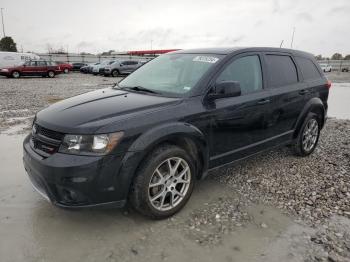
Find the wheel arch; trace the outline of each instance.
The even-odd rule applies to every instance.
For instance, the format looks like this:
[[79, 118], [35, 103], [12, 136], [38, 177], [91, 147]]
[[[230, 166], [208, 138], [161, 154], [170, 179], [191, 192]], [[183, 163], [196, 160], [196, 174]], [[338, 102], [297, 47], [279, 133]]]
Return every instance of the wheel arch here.
[[208, 168], [209, 152], [206, 139], [203, 133], [196, 127], [187, 123], [181, 123], [177, 123], [165, 124], [151, 129], [135, 140], [122, 160], [122, 164], [117, 176], [116, 180], [120, 187], [124, 190], [125, 198], [127, 198], [133, 180], [142, 161], [154, 150], [158, 147], [164, 144], [170, 144], [178, 146], [190, 154], [193, 159], [194, 157], [196, 172], [196, 176], [199, 180], [205, 174]]
[[326, 111], [323, 103], [321, 99], [317, 97], [316, 97], [309, 100], [304, 107], [301, 113], [300, 113], [295, 126], [294, 133], [293, 137], [296, 138], [304, 121], [304, 120], [310, 112], [314, 113], [319, 116], [319, 118], [321, 125], [321, 129], [324, 126], [326, 118]]

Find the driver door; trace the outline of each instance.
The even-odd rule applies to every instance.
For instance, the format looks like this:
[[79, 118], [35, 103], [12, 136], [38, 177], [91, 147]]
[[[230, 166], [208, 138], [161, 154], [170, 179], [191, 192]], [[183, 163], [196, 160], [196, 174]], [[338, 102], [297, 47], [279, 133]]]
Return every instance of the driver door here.
[[28, 61], [28, 63], [27, 61], [23, 67], [21, 74], [27, 76], [33, 75], [35, 73], [37, 65], [37, 62], [35, 61]]
[[218, 99], [208, 104], [208, 108], [211, 118], [211, 135], [210, 158], [209, 168], [211, 168], [222, 165], [264, 149], [266, 145], [265, 141], [268, 137], [268, 132], [266, 132], [268, 119], [268, 109], [270, 102], [270, 92], [265, 88], [261, 59], [261, 55], [257, 53], [250, 53], [242, 55], [235, 56], [223, 69], [218, 75], [213, 83], [218, 83], [222, 81], [239, 81], [241, 89], [241, 96]]

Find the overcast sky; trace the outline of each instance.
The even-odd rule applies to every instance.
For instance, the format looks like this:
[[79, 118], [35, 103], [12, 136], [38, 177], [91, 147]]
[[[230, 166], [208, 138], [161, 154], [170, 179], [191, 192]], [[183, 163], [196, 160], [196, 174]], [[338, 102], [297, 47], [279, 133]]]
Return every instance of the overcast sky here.
[[87, 52], [96, 53], [113, 49], [118, 51], [150, 49], [152, 44], [153, 49], [210, 47], [225, 46], [279, 46], [284, 39], [284, 47], [290, 47], [293, 27], [296, 28], [294, 44], [294, 48], [328, 56], [336, 52], [344, 54], [350, 54], [350, 0], [224, 0], [122, 0], [102, 0], [98, 1], [86, 0], [30, 0], [1, 0], [0, 7], [4, 7], [5, 30], [7, 36], [12, 36], [17, 43], [19, 50], [23, 47], [24, 51], [46, 52], [48, 43], [55, 48], [63, 47], [71, 52]]

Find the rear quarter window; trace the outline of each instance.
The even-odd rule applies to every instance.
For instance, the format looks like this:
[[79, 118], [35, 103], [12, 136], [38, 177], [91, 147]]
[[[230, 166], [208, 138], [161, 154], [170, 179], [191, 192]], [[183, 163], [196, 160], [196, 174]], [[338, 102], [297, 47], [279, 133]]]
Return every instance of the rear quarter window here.
[[268, 69], [269, 77], [269, 86], [274, 88], [288, 85], [293, 84], [298, 82], [298, 78], [297, 71], [296, 67], [291, 57], [287, 55], [266, 55], [266, 61]]
[[316, 79], [321, 77], [321, 75], [316, 66], [310, 59], [299, 57], [295, 57], [295, 59], [300, 69], [303, 76], [304, 80], [309, 80]]

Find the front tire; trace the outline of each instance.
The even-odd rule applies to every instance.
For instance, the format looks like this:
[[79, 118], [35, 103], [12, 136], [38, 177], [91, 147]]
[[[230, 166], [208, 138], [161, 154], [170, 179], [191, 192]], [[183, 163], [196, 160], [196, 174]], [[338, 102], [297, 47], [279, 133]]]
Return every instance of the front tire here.
[[13, 71], [11, 75], [13, 78], [19, 78], [20, 76], [20, 75], [19, 71]]
[[321, 127], [319, 118], [316, 114], [312, 113], [309, 113], [307, 117], [306, 117], [302, 126], [300, 130], [295, 144], [294, 145], [294, 150], [297, 155], [302, 156], [307, 156], [311, 154], [315, 149], [317, 145], [319, 139], [320, 133], [320, 127]]
[[146, 216], [156, 219], [162, 219], [173, 215], [182, 209], [189, 199], [193, 190], [195, 179], [195, 169], [193, 163], [193, 159], [182, 149], [176, 146], [170, 145], [163, 145], [155, 150], [144, 160], [139, 168], [135, 177], [130, 195], [130, 200], [132, 205], [137, 211]]

